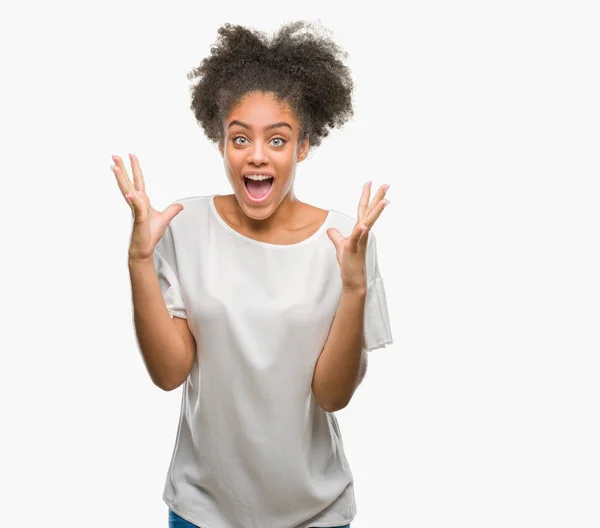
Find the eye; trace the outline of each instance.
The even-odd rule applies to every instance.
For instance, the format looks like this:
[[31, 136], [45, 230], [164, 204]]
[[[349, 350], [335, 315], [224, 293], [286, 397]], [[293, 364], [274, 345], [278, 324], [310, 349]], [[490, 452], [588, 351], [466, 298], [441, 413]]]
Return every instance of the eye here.
[[276, 137], [271, 140], [273, 141], [278, 140], [282, 142], [278, 145], [275, 146], [283, 146], [286, 142], [287, 141], [283, 138], [279, 137]]
[[239, 144], [241, 143], [237, 143], [236, 140], [238, 139], [242, 139], [246, 140], [246, 138], [242, 136], [235, 136], [232, 141], [236, 144], [240, 145]]
[[[284, 145], [287, 141], [284, 138], [280, 137], [275, 137], [270, 141], [280, 141], [281, 143], [275, 145], [275, 146], [280, 147]], [[245, 141], [249, 141], [243, 136], [237, 135], [239, 136], [235, 136], [232, 140], [235, 144], [239, 145], [243, 145], [247, 143], [241, 143], [237, 142], [238, 139], [242, 139]]]

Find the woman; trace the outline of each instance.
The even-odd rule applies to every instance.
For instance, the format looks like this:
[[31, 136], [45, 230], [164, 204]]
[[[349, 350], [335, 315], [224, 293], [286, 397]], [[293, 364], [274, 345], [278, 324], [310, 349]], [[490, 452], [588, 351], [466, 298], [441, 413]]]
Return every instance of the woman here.
[[357, 220], [334, 210], [324, 210], [298, 200], [293, 191], [296, 166], [328, 133], [328, 127], [341, 126], [352, 114], [352, 84], [348, 69], [338, 57], [345, 54], [329, 39], [303, 30], [311, 26], [301, 21], [282, 27], [270, 41], [259, 32], [227, 24], [219, 29], [220, 40], [190, 77], [200, 78], [192, 92], [192, 110], [209, 139], [217, 144], [234, 194], [187, 197], [159, 212], [150, 206], [139, 161], [130, 154], [133, 184], [120, 157], [113, 156], [119, 187], [132, 208], [134, 219], [129, 255], [136, 334], [150, 376], [156, 385], [168, 391], [183, 385], [181, 416], [162, 499], [169, 507], [169, 526], [212, 528], [272, 528], [347, 527], [356, 514], [353, 481], [334, 412], [347, 405], [366, 371], [366, 352], [392, 343], [383, 282], [379, 273], [374, 235], [370, 230], [386, 205], [384, 184], [370, 202], [370, 183], [365, 185], [359, 202]]

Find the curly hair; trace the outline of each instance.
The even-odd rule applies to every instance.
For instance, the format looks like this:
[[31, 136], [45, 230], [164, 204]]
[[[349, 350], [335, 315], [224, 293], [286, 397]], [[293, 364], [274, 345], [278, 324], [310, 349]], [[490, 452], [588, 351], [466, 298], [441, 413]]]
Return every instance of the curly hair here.
[[334, 127], [340, 127], [353, 116], [352, 95], [354, 87], [349, 69], [341, 60], [349, 55], [330, 39], [319, 32], [314, 23], [298, 21], [284, 25], [270, 39], [264, 32], [226, 23], [218, 29], [219, 38], [210, 50], [211, 54], [187, 75], [189, 80], [198, 78], [198, 82], [190, 88], [191, 108], [209, 140], [215, 143], [224, 140], [224, 120], [236, 104], [248, 93], [255, 91], [274, 94], [277, 99], [288, 104], [297, 118], [300, 126], [299, 143], [309, 134], [309, 146], [318, 146]]

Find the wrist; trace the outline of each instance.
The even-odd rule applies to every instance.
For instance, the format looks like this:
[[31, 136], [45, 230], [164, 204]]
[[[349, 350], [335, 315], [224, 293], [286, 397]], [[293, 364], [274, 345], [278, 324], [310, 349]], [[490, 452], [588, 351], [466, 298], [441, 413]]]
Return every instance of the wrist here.
[[367, 290], [367, 286], [366, 281], [362, 281], [350, 282], [343, 282], [342, 287], [342, 293], [354, 295], [359, 296], [366, 296]]
[[129, 268], [136, 268], [141, 267], [154, 266], [154, 261], [153, 257], [145, 258], [130, 257], [132, 256], [128, 257], [128, 264]]

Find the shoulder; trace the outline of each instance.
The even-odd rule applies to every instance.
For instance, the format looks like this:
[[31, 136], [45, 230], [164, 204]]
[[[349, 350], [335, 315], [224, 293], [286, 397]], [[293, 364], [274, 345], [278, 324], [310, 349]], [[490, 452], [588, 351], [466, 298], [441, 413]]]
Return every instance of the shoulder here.
[[183, 209], [171, 220], [161, 238], [157, 244], [157, 248], [160, 253], [166, 250], [166, 246], [173, 248], [179, 246], [184, 247], [189, 241], [197, 238], [199, 231], [208, 224], [204, 220], [208, 212], [209, 201], [210, 196], [186, 196], [172, 201], [166, 205], [179, 204], [183, 205]]
[[356, 219], [342, 212], [331, 209], [330, 212], [329, 227], [338, 229], [344, 236], [348, 236], [351, 232], [356, 223]]
[[201, 208], [205, 208], [209, 206], [209, 201], [212, 197], [212, 195], [200, 195], [198, 196], [190, 196], [182, 197], [172, 201], [171, 204], [179, 203], [179, 204], [183, 205], [184, 209], [180, 214], [181, 214], [186, 210], [192, 211]]
[[[336, 210], [330, 210], [330, 217], [329, 228], [335, 228], [342, 233], [346, 237], [350, 235], [355, 226], [357, 222], [357, 218]], [[369, 233], [369, 240], [375, 238], [374, 233], [374, 229], [372, 228]]]
[[182, 197], [172, 201], [167, 205], [177, 204], [181, 204], [184, 209], [173, 218], [169, 226], [173, 229], [185, 229], [185, 227], [191, 223], [198, 225], [198, 218], [209, 211], [211, 195], [200, 195], [198, 196], [190, 196]]

